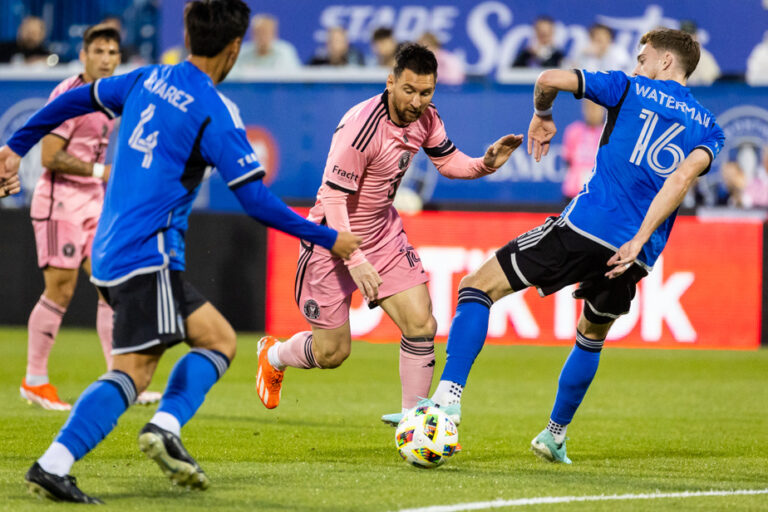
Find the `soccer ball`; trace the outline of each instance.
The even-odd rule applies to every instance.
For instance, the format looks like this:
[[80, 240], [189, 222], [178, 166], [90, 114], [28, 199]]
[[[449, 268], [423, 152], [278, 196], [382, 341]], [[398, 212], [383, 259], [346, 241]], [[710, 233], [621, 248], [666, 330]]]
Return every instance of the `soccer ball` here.
[[453, 422], [440, 408], [432, 406], [423, 406], [410, 410], [400, 422], [396, 431], [395, 441], [400, 456], [407, 462], [419, 468], [433, 468], [442, 464], [458, 450], [458, 431], [456, 426]]

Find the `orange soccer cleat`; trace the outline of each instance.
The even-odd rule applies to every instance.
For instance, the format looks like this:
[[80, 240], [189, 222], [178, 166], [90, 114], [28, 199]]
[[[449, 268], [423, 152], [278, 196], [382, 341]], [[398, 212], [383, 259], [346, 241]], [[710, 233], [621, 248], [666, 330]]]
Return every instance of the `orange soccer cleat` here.
[[21, 397], [27, 400], [30, 404], [34, 403], [47, 410], [63, 410], [67, 411], [72, 409], [71, 404], [61, 401], [58, 396], [56, 387], [49, 383], [36, 386], [30, 386], [26, 384], [26, 379], [23, 380], [19, 389]]
[[270, 363], [268, 359], [268, 349], [279, 341], [271, 336], [265, 336], [259, 340], [257, 349], [258, 357], [258, 369], [256, 379], [256, 389], [261, 400], [267, 409], [272, 409], [278, 406], [280, 400], [282, 383], [284, 371], [275, 369]]

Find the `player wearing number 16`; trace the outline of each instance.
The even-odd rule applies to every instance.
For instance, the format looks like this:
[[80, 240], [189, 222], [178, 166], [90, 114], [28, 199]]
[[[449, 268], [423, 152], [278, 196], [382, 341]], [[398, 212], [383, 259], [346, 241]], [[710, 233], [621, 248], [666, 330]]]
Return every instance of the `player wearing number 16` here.
[[457, 312], [450, 329], [445, 369], [432, 400], [442, 407], [457, 406], [473, 362], [484, 344], [491, 304], [508, 294], [535, 286], [541, 295], [550, 294], [572, 284], [581, 283], [574, 296], [585, 301], [577, 327], [575, 345], [561, 372], [557, 394], [548, 425], [531, 443], [533, 451], [547, 460], [569, 463], [565, 448], [565, 432], [594, 377], [606, 335], [614, 321], [628, 311], [638, 282], [652, 268], [667, 242], [679, 205], [689, 188], [701, 174], [706, 173], [724, 144], [724, 135], [711, 113], [696, 101], [684, 84], [699, 61], [699, 45], [689, 35], [678, 30], [658, 29], [643, 35], [633, 77], [619, 71], [599, 72], [552, 70], [541, 73], [534, 88], [534, 114], [529, 127], [528, 149], [538, 162], [546, 153], [556, 130], [551, 108], [558, 91], [572, 92], [577, 99], [586, 98], [609, 109], [591, 178], [561, 214], [511, 241], [460, 284]]
[[98, 500], [80, 492], [69, 472], [74, 462], [89, 453], [115, 426], [118, 419], [150, 381], [165, 349], [184, 340], [192, 348], [175, 363], [157, 412], [138, 434], [139, 447], [178, 485], [201, 489], [209, 486], [209, 478], [181, 444], [181, 430], [202, 404], [208, 391], [226, 372], [236, 352], [236, 335], [225, 318], [184, 279], [184, 239], [191, 207], [207, 167], [214, 166], [249, 215], [268, 225], [328, 249], [343, 259], [359, 246], [360, 238], [348, 233], [341, 233], [301, 218], [270, 192], [261, 181], [265, 173], [248, 141], [237, 107], [215, 89], [236, 62], [251, 10], [240, 0], [195, 0], [185, 4], [185, 39], [191, 55], [186, 62], [173, 66], [145, 66], [123, 76], [96, 79], [92, 84], [63, 93], [34, 115], [0, 150], [0, 176], [7, 176], [15, 155], [24, 154], [45, 134], [66, 119], [98, 110], [110, 117], [122, 116], [117, 152], [92, 249], [92, 279], [114, 310], [113, 368], [83, 391], [55, 440], [26, 474], [27, 487], [36, 494], [59, 500], [98, 504]]
[[[397, 53], [395, 66], [388, 78], [385, 91], [352, 107], [341, 119], [334, 133], [316, 202], [309, 215], [311, 221], [345, 231], [350, 228], [364, 238], [361, 247], [346, 263], [310, 241], [302, 242], [296, 279], [295, 300], [313, 330], [297, 333], [283, 344], [266, 337], [260, 344], [257, 390], [267, 408], [278, 406], [284, 368], [336, 368], [348, 357], [351, 346], [349, 316], [350, 296], [358, 288], [371, 307], [381, 306], [401, 331], [400, 370], [403, 410], [415, 406], [418, 398], [429, 394], [433, 374], [436, 325], [426, 284], [428, 279], [416, 252], [407, 239], [401, 219], [392, 205], [398, 186], [415, 155], [422, 147], [442, 175], [450, 178], [473, 179], [490, 174], [506, 162], [510, 155], [522, 142], [522, 135], [506, 135], [490, 146], [482, 158], [471, 158], [458, 150], [448, 137], [443, 123], [432, 100], [438, 78], [437, 62], [432, 52], [418, 44], [405, 44]], [[403, 414], [399, 411], [383, 416], [382, 421], [396, 425]]]

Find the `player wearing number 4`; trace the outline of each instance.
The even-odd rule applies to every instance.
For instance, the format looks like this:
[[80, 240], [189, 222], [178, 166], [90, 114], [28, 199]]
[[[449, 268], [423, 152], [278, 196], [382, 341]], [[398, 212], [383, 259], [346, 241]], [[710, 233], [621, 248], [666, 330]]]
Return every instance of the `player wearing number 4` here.
[[[344, 230], [350, 229], [363, 237], [363, 245], [345, 262], [307, 240], [302, 242], [296, 279], [295, 300], [313, 330], [299, 332], [282, 344], [270, 337], [260, 340], [257, 391], [266, 407], [275, 408], [279, 402], [284, 369], [288, 366], [298, 368], [336, 368], [348, 357], [351, 347], [349, 316], [351, 294], [358, 288], [371, 307], [381, 306], [402, 332], [400, 347], [400, 371], [403, 411], [415, 406], [419, 398], [428, 395], [433, 377], [435, 324], [426, 283], [428, 279], [417, 254], [407, 239], [401, 219], [392, 204], [398, 186], [414, 155], [423, 148], [441, 174], [450, 178], [473, 179], [490, 174], [506, 162], [510, 155], [522, 142], [522, 135], [506, 135], [491, 145], [482, 158], [471, 158], [461, 152], [447, 137], [444, 125], [432, 101], [438, 72], [434, 54], [423, 46], [407, 43], [398, 51], [393, 72], [389, 75], [384, 92], [355, 106], [344, 115], [334, 133], [317, 200], [309, 215], [311, 221]], [[382, 416], [382, 421], [397, 425], [402, 412]]]
[[200, 489], [208, 488], [209, 479], [181, 443], [181, 429], [201, 406], [209, 390], [226, 372], [236, 352], [236, 335], [225, 318], [184, 279], [184, 240], [191, 206], [207, 168], [215, 166], [248, 214], [268, 225], [324, 247], [345, 259], [360, 245], [361, 238], [309, 222], [293, 212], [261, 183], [265, 172], [254, 155], [236, 105], [215, 89], [236, 62], [251, 10], [240, 0], [195, 0], [185, 4], [185, 38], [191, 54], [188, 60], [175, 66], [145, 66], [125, 75], [100, 79], [60, 95], [33, 116], [0, 150], [0, 177], [12, 176], [18, 157], [64, 120], [98, 110], [110, 117], [123, 116], [115, 162], [93, 245], [93, 281], [114, 310], [113, 368], [88, 387], [79, 398], [55, 440], [24, 476], [31, 492], [51, 499], [87, 503], [101, 503], [82, 492], [69, 472], [74, 462], [89, 453], [115, 426], [119, 418], [150, 381], [165, 349], [184, 340], [192, 348], [175, 363], [157, 412], [138, 434], [139, 447], [175, 484]]
[[[35, 232], [39, 266], [43, 269], [45, 290], [29, 316], [27, 368], [20, 390], [21, 397], [48, 410], [70, 410], [72, 405], [59, 399], [56, 388], [49, 382], [47, 362], [63, 317], [74, 292], [80, 267], [90, 274], [91, 262], [90, 251], [104, 197], [104, 183], [109, 177], [109, 166], [104, 165], [105, 151], [114, 123], [105, 113], [95, 112], [65, 121], [42, 140], [42, 161], [46, 168], [36, 186], [32, 197], [31, 216]], [[120, 61], [120, 32], [108, 25], [96, 25], [85, 30], [80, 58], [84, 65], [82, 73], [64, 80], [51, 93], [50, 100], [71, 89], [111, 75]], [[112, 338], [113, 310], [99, 294], [96, 325], [108, 369], [112, 368]], [[146, 404], [157, 402], [161, 394], [146, 390], [137, 397], [137, 403]]]
[[565, 433], [596, 372], [603, 343], [613, 322], [628, 311], [638, 282], [651, 269], [667, 242], [679, 205], [693, 182], [707, 170], [723, 146], [724, 135], [711, 114], [696, 101], [684, 84], [699, 62], [699, 45], [687, 34], [678, 30], [658, 29], [643, 35], [633, 77], [622, 72], [546, 71], [539, 76], [534, 89], [534, 114], [529, 127], [528, 151], [538, 160], [547, 153], [556, 130], [551, 108], [558, 91], [572, 92], [577, 99], [586, 98], [609, 109], [592, 177], [561, 214], [513, 240], [460, 283], [457, 310], [449, 334], [446, 365], [432, 401], [443, 407], [457, 408], [472, 364], [485, 342], [491, 305], [510, 293], [534, 286], [543, 297], [573, 283], [581, 283], [573, 296], [584, 300], [584, 308], [578, 323], [575, 345], [565, 363], [548, 425], [531, 443], [534, 453], [550, 461], [571, 463], [566, 454]]

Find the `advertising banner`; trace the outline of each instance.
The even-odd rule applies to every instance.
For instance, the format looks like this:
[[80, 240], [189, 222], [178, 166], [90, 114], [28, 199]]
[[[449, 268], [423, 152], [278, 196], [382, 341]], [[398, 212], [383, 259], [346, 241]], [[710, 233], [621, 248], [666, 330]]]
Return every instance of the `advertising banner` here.
[[[307, 62], [325, 40], [327, 29], [338, 26], [346, 29], [351, 44], [363, 52], [368, 52], [371, 33], [379, 27], [391, 27], [398, 41], [415, 40], [426, 31], [434, 33], [446, 49], [461, 55], [471, 74], [487, 75], [509, 66], [532, 33], [536, 16], [547, 15], [556, 21], [555, 42], [570, 54], [575, 54], [588, 43], [588, 27], [597, 21], [615, 30], [615, 41], [633, 55], [642, 34], [659, 26], [678, 27], [681, 20], [692, 19], [699, 25], [698, 38], [713, 54], [724, 73], [744, 73], [749, 53], [762, 39], [768, 20], [768, 12], [760, 0], [745, 0], [728, 3], [726, 13], [724, 3], [714, 0], [656, 0], [652, 2], [617, 2], [613, 0], [592, 0], [587, 4], [565, 0], [546, 0], [535, 2], [517, 2], [494, 0], [464, 0], [460, 2], [440, 0], [389, 0], [381, 1], [339, 0], [332, 1], [300, 0], [273, 2], [246, 0], [254, 12], [273, 14], [279, 21], [279, 37], [295, 45], [303, 62]], [[161, 45], [163, 49], [182, 44], [183, 32], [181, 28], [184, 0], [163, 0], [161, 7]]]
[[[676, 222], [669, 244], [651, 273], [641, 281], [629, 314], [620, 318], [613, 326], [607, 344], [621, 347], [724, 349], [756, 349], [760, 346], [762, 301], [763, 225], [760, 221], [701, 220], [694, 217], [679, 217]], [[438, 326], [438, 339], [445, 340], [455, 311], [458, 285], [461, 278], [480, 265], [508, 240], [542, 223], [547, 215], [522, 213], [423, 212], [403, 219], [410, 243], [415, 247], [430, 278], [429, 289]], [[501, 344], [572, 344], [582, 302], [571, 298], [572, 288], [568, 288], [542, 299], [533, 288], [510, 295], [492, 306], [487, 342]], [[270, 230], [268, 237], [266, 331], [284, 337], [310, 327], [295, 305], [294, 288], [299, 245], [295, 239]], [[355, 291], [350, 319], [354, 338], [377, 342], [398, 342], [400, 333], [381, 308], [369, 309]]]

